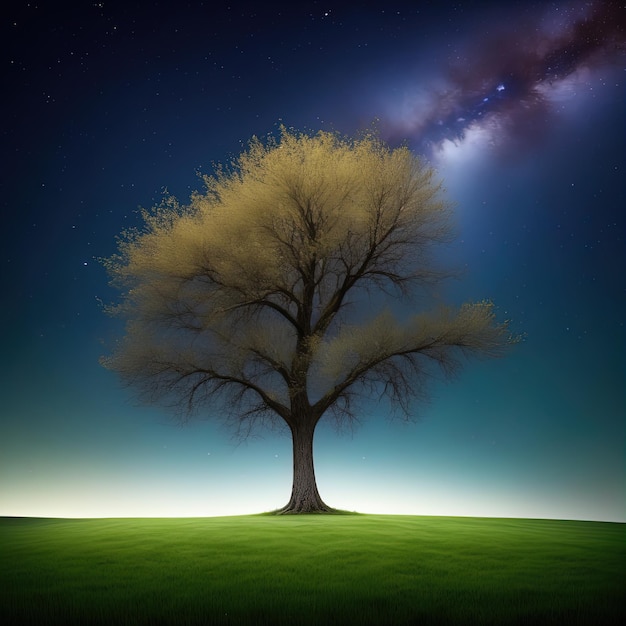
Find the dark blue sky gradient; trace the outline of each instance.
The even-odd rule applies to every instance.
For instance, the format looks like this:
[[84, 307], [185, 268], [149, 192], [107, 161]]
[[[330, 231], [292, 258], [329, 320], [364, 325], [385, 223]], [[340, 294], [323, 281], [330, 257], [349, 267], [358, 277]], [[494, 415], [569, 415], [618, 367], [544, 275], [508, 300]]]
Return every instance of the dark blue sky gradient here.
[[374, 124], [392, 145], [406, 144], [436, 165], [454, 207], [459, 236], [441, 255], [464, 275], [443, 285], [440, 294], [452, 303], [491, 298], [524, 339], [506, 359], [471, 363], [452, 384], [434, 382], [430, 403], [416, 407], [417, 424], [388, 421], [389, 408], [374, 401], [363, 407], [363, 420], [352, 433], [335, 434], [330, 424], [320, 424], [314, 445], [320, 494], [330, 505], [363, 512], [564, 518], [626, 521], [625, 400], [624, 157], [625, 48], [624, 9], [618, 2], [569, 3], [497, 2], [403, 3], [275, 4], [231, 3], [231, 9], [198, 2], [87, 2], [71, 14], [31, 3], [14, 3], [3, 22], [2, 177], [3, 228], [2, 397], [0, 408], [0, 514], [73, 517], [218, 515], [259, 512], [285, 505], [291, 482], [291, 443], [284, 433], [260, 432], [246, 443], [234, 442], [208, 406], [206, 417], [179, 429], [163, 408], [141, 406], [97, 360], [122, 329], [100, 309], [115, 296], [97, 259], [114, 253], [116, 235], [139, 222], [137, 208], [158, 202], [165, 188], [183, 200], [200, 185], [197, 175], [238, 154], [252, 135], [275, 133], [281, 122], [300, 130], [336, 130], [350, 135]]

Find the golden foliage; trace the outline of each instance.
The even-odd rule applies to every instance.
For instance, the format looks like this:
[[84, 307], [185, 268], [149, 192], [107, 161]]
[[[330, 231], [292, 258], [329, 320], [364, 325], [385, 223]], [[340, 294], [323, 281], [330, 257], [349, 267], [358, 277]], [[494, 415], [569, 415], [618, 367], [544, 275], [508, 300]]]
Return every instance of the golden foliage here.
[[[321, 415], [356, 385], [375, 373], [388, 388], [386, 377], [406, 374], [396, 363], [408, 358], [417, 376], [416, 358], [429, 357], [446, 366], [451, 348], [493, 354], [503, 345], [506, 326], [494, 324], [491, 304], [467, 305], [457, 312], [446, 310], [415, 317], [403, 326], [386, 311], [359, 326], [345, 323], [349, 295], [364, 288], [409, 292], [413, 285], [435, 281], [440, 277], [429, 262], [429, 248], [450, 238], [450, 214], [432, 170], [404, 148], [392, 150], [372, 134], [353, 140], [323, 131], [313, 136], [282, 129], [280, 137], [264, 143], [254, 138], [245, 152], [227, 168], [218, 168], [214, 176], [204, 176], [205, 191], [194, 193], [186, 207], [170, 196], [153, 210], [143, 212], [144, 230], [126, 233], [119, 241], [119, 253], [104, 262], [114, 282], [123, 292], [120, 304], [111, 309], [129, 320], [126, 337], [106, 364], [158, 396], [174, 393], [191, 405], [201, 390], [207, 395], [229, 389], [254, 412], [268, 411], [292, 420], [296, 401]], [[308, 394], [325, 380], [327, 387], [317, 391], [315, 404]], [[411, 393], [407, 385], [395, 393]]]

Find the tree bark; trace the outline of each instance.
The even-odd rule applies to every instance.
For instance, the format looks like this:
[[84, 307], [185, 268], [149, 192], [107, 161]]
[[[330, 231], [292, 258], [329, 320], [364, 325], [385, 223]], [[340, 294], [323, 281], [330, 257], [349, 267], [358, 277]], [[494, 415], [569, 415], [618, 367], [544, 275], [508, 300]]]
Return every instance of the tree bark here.
[[295, 423], [291, 428], [293, 447], [293, 481], [291, 497], [287, 505], [275, 513], [280, 514], [319, 513], [333, 512], [333, 509], [324, 503], [319, 494], [316, 483], [313, 456], [313, 440], [316, 421], [310, 420], [303, 420]]

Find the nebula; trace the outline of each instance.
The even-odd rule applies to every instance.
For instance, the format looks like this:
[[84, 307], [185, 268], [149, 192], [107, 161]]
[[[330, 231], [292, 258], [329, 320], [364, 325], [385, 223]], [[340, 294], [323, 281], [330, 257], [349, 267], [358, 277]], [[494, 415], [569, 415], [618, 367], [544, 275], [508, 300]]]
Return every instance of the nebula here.
[[625, 56], [624, 8], [616, 2], [584, 3], [578, 6], [553, 7], [540, 13], [495, 21], [485, 22], [483, 32], [475, 32], [453, 59], [440, 68], [435, 79], [415, 85], [406, 93], [402, 103], [388, 103], [387, 115], [381, 120], [381, 130], [388, 140], [409, 138], [412, 146], [423, 154], [434, 154], [447, 142], [461, 144], [471, 135], [478, 135], [493, 146], [511, 150], [540, 137], [555, 115], [581, 91], [592, 89], [594, 81], [613, 74], [622, 69]]

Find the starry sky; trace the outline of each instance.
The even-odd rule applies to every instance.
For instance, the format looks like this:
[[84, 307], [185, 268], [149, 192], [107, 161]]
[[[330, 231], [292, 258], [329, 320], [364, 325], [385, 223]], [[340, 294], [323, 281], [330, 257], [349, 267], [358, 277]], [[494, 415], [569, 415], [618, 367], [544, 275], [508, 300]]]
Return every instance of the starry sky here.
[[184, 201], [201, 184], [197, 176], [239, 154], [253, 135], [265, 137], [283, 124], [302, 131], [333, 130], [350, 135], [373, 126], [391, 146], [407, 145], [434, 165], [454, 206], [458, 238], [441, 252], [463, 275], [441, 286], [450, 303], [490, 298], [524, 340], [504, 359], [471, 362], [454, 382], [433, 381], [430, 402], [416, 407], [414, 424], [390, 420], [388, 407], [375, 401], [362, 406], [362, 419], [353, 431], [336, 433], [330, 424], [320, 423], [315, 440], [316, 473], [322, 498], [333, 507], [375, 513], [547, 518], [626, 521], [625, 277], [620, 265], [624, 258], [626, 39], [623, 3], [611, 0], [587, 2], [299, 2], [295, 3], [97, 2], [86, 0], [70, 12], [58, 11], [51, 3], [13, 2], [2, 11], [2, 57], [2, 334], [0, 426], [0, 515], [64, 517], [205, 516], [256, 513], [285, 505], [291, 488], [291, 441], [283, 433], [260, 431], [246, 441], [234, 440], [209, 406], [204, 417], [180, 428], [163, 408], [144, 405], [97, 361], [123, 329], [101, 309], [116, 296], [98, 259], [115, 253], [117, 234], [140, 223], [138, 208], [155, 205], [166, 189]]

